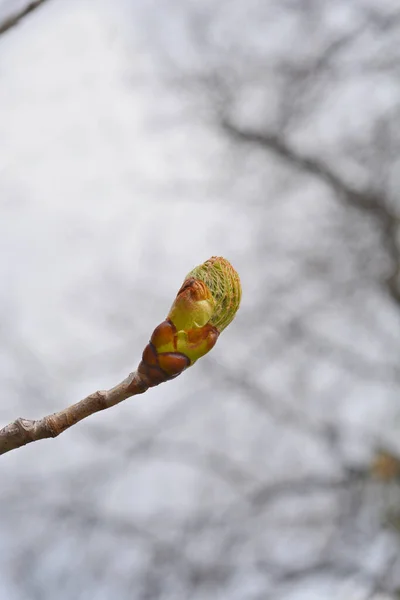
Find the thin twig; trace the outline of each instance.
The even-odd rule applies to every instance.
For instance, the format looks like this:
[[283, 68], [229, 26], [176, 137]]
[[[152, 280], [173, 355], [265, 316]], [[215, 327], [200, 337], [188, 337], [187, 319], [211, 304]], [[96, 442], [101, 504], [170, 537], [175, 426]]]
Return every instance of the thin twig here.
[[44, 417], [38, 420], [31, 420], [19, 418], [0, 430], [0, 455], [35, 441], [43, 439], [56, 437], [69, 428], [87, 417], [99, 411], [107, 409], [132, 396], [145, 392], [148, 387], [139, 372], [135, 371], [120, 383], [109, 390], [97, 391], [89, 395], [85, 398], [61, 411]]
[[19, 24], [22, 19], [31, 13], [36, 9], [46, 2], [48, 0], [34, 0], [18, 12], [8, 17], [2, 22], [0, 24], [0, 35], [4, 34], [11, 29]]

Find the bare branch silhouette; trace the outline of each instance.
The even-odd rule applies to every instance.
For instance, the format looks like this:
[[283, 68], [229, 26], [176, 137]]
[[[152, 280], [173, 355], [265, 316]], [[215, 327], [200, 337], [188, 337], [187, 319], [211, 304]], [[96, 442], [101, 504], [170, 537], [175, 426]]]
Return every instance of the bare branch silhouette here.
[[47, 2], [47, 0], [34, 0], [25, 6], [24, 8], [8, 17], [0, 24], [0, 36], [18, 25], [23, 19], [29, 15], [38, 8]]
[[235, 124], [227, 115], [220, 115], [220, 125], [225, 132], [238, 143], [247, 143], [264, 149], [273, 153], [287, 162], [291, 166], [307, 174], [315, 176], [332, 188], [335, 192], [340, 201], [355, 209], [368, 213], [375, 219], [381, 232], [382, 244], [386, 250], [391, 262], [391, 271], [385, 282], [387, 290], [396, 304], [400, 304], [400, 248], [397, 240], [400, 217], [390, 207], [385, 197], [368, 189], [358, 190], [327, 165], [324, 161], [304, 154], [288, 144], [282, 135], [248, 129]]

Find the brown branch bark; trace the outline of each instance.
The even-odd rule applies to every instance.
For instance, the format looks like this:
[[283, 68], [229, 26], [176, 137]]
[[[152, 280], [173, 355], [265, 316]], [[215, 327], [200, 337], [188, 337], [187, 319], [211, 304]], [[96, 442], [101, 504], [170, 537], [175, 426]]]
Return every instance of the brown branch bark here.
[[0, 430], [0, 455], [10, 451], [35, 441], [43, 439], [56, 437], [72, 426], [96, 412], [107, 409], [132, 396], [145, 392], [149, 387], [139, 372], [135, 371], [120, 383], [109, 390], [97, 391], [89, 395], [85, 398], [61, 411], [44, 417], [38, 420], [31, 420], [19, 418]]
[[28, 15], [38, 8], [48, 0], [34, 0], [18, 12], [13, 14], [0, 23], [0, 36], [16, 26]]

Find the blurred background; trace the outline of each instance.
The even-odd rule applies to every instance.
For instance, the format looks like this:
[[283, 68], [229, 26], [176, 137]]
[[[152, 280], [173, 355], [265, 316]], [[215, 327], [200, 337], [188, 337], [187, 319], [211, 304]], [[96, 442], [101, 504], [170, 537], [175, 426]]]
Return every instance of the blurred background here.
[[136, 367], [152, 330], [165, 317], [186, 273], [212, 255], [226, 256], [241, 274], [244, 298], [237, 317], [210, 354], [178, 379], [88, 419], [55, 440], [36, 443], [1, 457], [0, 512], [0, 597], [9, 600], [392, 600], [400, 597], [400, 161], [400, 5], [393, 0], [78, 0], [0, 0], [0, 330], [1, 426], [18, 417], [38, 418], [67, 406], [95, 390], [112, 387]]

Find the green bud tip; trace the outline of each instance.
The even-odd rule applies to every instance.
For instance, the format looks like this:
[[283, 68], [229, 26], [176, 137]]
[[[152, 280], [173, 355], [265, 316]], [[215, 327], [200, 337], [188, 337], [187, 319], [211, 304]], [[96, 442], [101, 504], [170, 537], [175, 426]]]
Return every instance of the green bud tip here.
[[208, 323], [212, 325], [220, 332], [224, 329], [231, 323], [235, 316], [240, 304], [242, 290], [239, 275], [226, 258], [213, 256], [202, 264], [194, 268], [187, 276], [185, 281], [192, 278], [204, 283], [210, 292], [212, 301], [212, 308]]

